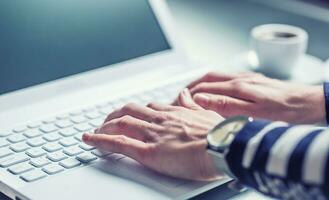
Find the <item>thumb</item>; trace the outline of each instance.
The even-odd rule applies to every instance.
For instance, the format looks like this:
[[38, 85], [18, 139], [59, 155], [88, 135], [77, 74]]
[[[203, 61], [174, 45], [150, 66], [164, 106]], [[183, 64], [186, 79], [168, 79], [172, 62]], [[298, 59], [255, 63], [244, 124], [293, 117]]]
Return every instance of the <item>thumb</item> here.
[[84, 134], [82, 138], [85, 143], [89, 145], [94, 146], [102, 150], [106, 151], [110, 151], [110, 152], [123, 154], [138, 161], [142, 163], [144, 161], [143, 159], [148, 152], [149, 145], [141, 141], [121, 135], [117, 135], [95, 134]]
[[189, 90], [186, 87], [179, 95], [178, 99], [178, 103], [180, 106], [194, 110], [203, 110], [203, 108], [201, 106], [194, 102], [194, 101]]

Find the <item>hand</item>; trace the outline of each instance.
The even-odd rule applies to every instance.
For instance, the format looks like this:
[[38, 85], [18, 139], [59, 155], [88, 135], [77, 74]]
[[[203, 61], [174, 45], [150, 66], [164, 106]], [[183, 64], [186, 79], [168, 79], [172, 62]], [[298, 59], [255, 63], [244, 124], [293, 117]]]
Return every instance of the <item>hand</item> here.
[[208, 131], [212, 129], [217, 124], [224, 119], [213, 111], [206, 111], [193, 102], [192, 98], [186, 89], [180, 96], [180, 101], [193, 109], [168, 105], [163, 105], [155, 103], [151, 103], [147, 107], [134, 104], [129, 104], [118, 110], [110, 114], [102, 126], [96, 130], [96, 134], [84, 134], [83, 141], [102, 150], [123, 154], [132, 158], [144, 165], [154, 170], [164, 174], [176, 177], [188, 179], [205, 181], [214, 180], [220, 177], [206, 151], [207, 142], [205, 138]]
[[286, 82], [265, 77], [264, 75], [253, 73], [227, 74], [216, 73], [210, 73], [192, 83], [188, 86], [193, 96], [194, 101], [205, 109], [209, 109], [215, 111], [225, 117], [237, 115], [247, 115], [257, 118], [261, 118], [273, 120], [279, 120], [294, 123], [314, 123], [325, 122], [325, 107], [324, 96], [322, 86], [310, 86]]

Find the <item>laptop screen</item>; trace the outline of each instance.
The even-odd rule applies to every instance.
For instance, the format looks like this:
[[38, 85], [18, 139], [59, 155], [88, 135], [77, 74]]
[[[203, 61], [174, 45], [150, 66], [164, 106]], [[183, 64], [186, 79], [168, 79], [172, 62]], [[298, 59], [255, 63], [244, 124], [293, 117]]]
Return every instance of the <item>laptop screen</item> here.
[[12, 0], [0, 1], [0, 94], [16, 90], [79, 73], [91, 70], [145, 55], [170, 49], [169, 45], [147, 0], [30, 0], [26, 1]]

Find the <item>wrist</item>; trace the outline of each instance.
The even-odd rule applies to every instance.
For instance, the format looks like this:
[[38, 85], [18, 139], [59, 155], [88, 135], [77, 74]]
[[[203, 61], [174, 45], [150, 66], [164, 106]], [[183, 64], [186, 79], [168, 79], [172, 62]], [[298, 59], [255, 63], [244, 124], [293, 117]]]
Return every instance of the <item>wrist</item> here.
[[310, 107], [309, 111], [310, 121], [312, 123], [319, 123], [326, 124], [326, 114], [325, 99], [324, 90], [323, 86], [311, 86], [310, 93], [308, 96], [309, 100], [309, 102], [307, 102]]
[[317, 123], [326, 124], [326, 116], [325, 101], [324, 88], [321, 86], [302, 86], [293, 93], [297, 95], [290, 95], [288, 101], [289, 108], [287, 109], [286, 116], [287, 120], [283, 120], [291, 123], [302, 124], [312, 124]]
[[207, 150], [207, 143], [206, 139], [201, 139], [203, 140], [196, 141], [195, 144], [197, 149], [201, 148], [205, 150], [201, 152], [200, 155], [194, 155], [198, 157], [198, 161], [197, 162], [201, 164], [200, 173], [202, 177], [201, 179], [206, 181], [210, 181], [217, 180], [223, 177], [223, 172], [217, 169], [213, 159], [208, 153]]

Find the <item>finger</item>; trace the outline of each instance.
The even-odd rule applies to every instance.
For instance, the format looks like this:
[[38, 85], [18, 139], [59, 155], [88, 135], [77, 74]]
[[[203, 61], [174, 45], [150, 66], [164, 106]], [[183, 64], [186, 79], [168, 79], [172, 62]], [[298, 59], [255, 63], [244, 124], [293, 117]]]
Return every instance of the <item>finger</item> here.
[[196, 80], [191, 83], [186, 87], [190, 89], [192, 88], [196, 85], [202, 82], [217, 82], [228, 81], [238, 77], [238, 75], [234, 74], [230, 74], [219, 72], [210, 72], [208, 73], [199, 79]]
[[120, 109], [115, 111], [108, 115], [105, 121], [105, 123], [108, 121], [128, 115], [145, 121], [152, 122], [158, 122], [162, 120], [160, 113], [148, 107], [139, 105], [137, 104], [131, 103], [126, 105]]
[[168, 112], [172, 111], [176, 111], [180, 108], [179, 107], [170, 105], [166, 105], [158, 103], [157, 103], [154, 102], [150, 103], [146, 106], [156, 111], [164, 111]]
[[228, 117], [238, 115], [253, 115], [253, 112], [255, 112], [256, 108], [255, 104], [252, 102], [250, 102], [243, 100], [222, 95], [216, 95], [203, 93], [199, 93], [193, 96], [193, 97], [196, 103], [206, 109], [212, 110], [216, 112], [225, 117]]
[[147, 144], [141, 141], [137, 140], [121, 135], [116, 135], [94, 134], [84, 134], [82, 138], [85, 143], [89, 145], [94, 146], [100, 149], [100, 150], [109, 151], [114, 153], [118, 153], [123, 154], [138, 161], [139, 162], [143, 163], [144, 161], [145, 156], [151, 146], [150, 144]]
[[100, 133], [112, 135], [123, 135], [142, 141], [147, 142], [151, 142], [155, 141], [157, 136], [156, 133], [163, 130], [163, 127], [159, 125], [150, 123], [130, 116], [125, 116], [120, 118], [114, 119], [105, 123], [102, 127], [99, 128], [97, 133]]
[[178, 104], [183, 107], [194, 110], [203, 110], [203, 108], [194, 102], [194, 101], [188, 89], [186, 87], [179, 95], [178, 100]]
[[255, 99], [255, 93], [252, 87], [251, 86], [240, 81], [227, 81], [225, 82], [217, 82], [205, 83], [201, 83], [197, 85], [190, 90], [192, 95], [196, 94], [197, 93], [206, 93], [222, 95], [233, 97], [246, 100], [251, 101]]

